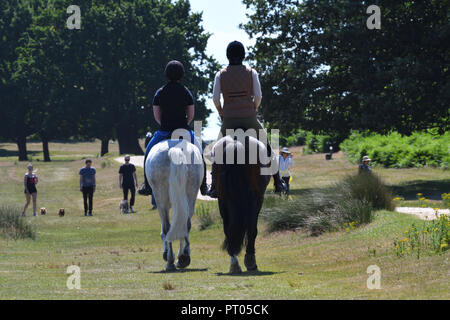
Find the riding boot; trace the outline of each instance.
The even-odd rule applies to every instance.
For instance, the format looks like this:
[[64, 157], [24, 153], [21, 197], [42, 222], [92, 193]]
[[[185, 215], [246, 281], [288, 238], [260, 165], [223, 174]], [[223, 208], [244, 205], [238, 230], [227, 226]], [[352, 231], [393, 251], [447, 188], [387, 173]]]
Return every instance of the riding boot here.
[[138, 193], [139, 194], [145, 196], [147, 196], [152, 195], [152, 190], [148, 182], [147, 177], [145, 171], [146, 156], [144, 159], [144, 184], [139, 188]]
[[[200, 191], [202, 195], [207, 195], [208, 193], [207, 179], [206, 174], [207, 176], [206, 164], [204, 160], [203, 158], [203, 167], [205, 169], [203, 170], [204, 174], [203, 175], [203, 179], [202, 183], [200, 187]], [[202, 155], [202, 159], [203, 157]]]
[[209, 190], [207, 194], [209, 197], [214, 198], [218, 198], [218, 197], [216, 189], [215, 169], [215, 165], [213, 163], [212, 167], [211, 172], [212, 181], [211, 179], [211, 185]]

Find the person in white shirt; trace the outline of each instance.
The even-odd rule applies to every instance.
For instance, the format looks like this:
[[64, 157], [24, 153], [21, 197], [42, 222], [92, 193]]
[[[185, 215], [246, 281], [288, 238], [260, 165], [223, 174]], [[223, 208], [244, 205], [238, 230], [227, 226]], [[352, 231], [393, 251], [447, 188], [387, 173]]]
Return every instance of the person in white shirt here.
[[289, 169], [294, 165], [291, 152], [289, 151], [287, 147], [285, 147], [281, 150], [281, 154], [279, 157], [279, 170], [280, 176], [284, 182], [286, 186], [286, 194], [288, 194], [290, 189], [290, 184], [289, 184], [291, 176], [290, 170]]

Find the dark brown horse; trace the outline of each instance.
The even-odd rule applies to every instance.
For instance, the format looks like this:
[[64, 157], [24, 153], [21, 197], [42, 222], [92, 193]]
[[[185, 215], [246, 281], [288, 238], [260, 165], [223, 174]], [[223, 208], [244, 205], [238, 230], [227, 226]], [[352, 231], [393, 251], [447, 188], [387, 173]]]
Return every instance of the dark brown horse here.
[[216, 143], [213, 150], [214, 170], [218, 195], [219, 210], [223, 221], [225, 239], [222, 248], [227, 251], [231, 258], [230, 267], [230, 274], [242, 273], [237, 257], [246, 242], [246, 253], [244, 262], [248, 272], [257, 270], [255, 255], [255, 241], [257, 234], [257, 226], [258, 216], [263, 203], [265, 191], [270, 179], [270, 175], [263, 175], [261, 169], [265, 167], [261, 156], [268, 153], [263, 143], [252, 137], [237, 140], [227, 135]]

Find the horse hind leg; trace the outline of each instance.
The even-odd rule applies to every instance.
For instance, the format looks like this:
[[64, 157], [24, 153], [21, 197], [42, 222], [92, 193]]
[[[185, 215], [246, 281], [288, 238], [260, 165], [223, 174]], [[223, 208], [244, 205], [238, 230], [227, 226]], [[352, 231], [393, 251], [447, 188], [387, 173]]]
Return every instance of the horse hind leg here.
[[244, 260], [244, 263], [247, 269], [247, 271], [257, 271], [258, 268], [256, 263], [255, 252], [255, 241], [257, 234], [257, 221], [254, 221], [250, 226], [247, 235], [247, 243], [246, 252]]

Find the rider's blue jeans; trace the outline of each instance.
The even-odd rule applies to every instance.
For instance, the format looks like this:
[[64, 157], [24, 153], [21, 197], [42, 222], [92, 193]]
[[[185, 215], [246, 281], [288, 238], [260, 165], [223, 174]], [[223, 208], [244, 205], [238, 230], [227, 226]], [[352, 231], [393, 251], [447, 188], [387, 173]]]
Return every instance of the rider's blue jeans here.
[[[156, 131], [146, 148], [145, 157], [147, 157], [152, 147], [156, 145], [158, 143], [168, 138], [172, 135], [172, 131], [163, 131], [160, 130]], [[195, 140], [194, 131], [192, 130], [188, 130], [191, 136], [191, 143], [193, 143], [194, 145]]]

